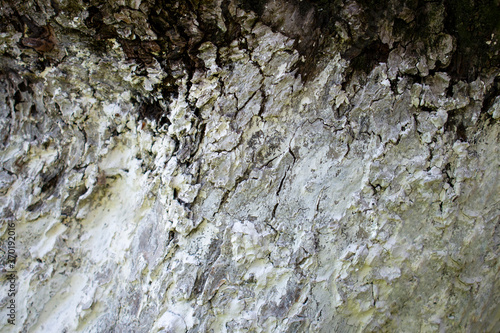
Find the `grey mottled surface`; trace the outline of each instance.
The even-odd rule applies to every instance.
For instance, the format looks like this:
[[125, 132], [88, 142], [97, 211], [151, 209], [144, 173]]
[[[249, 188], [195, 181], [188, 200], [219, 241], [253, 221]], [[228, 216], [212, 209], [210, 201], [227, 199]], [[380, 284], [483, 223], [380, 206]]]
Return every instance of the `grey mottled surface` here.
[[[456, 22], [463, 14], [440, 3], [384, 1], [382, 9], [367, 1], [254, 2], [236, 1], [147, 2], [138, 0], [111, 2], [49, 1], [2, 3], [2, 32], [0, 36], [0, 213], [2, 220], [2, 249], [7, 250], [7, 221], [16, 222], [18, 284], [16, 326], [7, 324], [6, 279], [2, 280], [0, 331], [8, 332], [496, 332], [500, 329], [499, 246], [499, 124], [500, 110], [497, 37], [478, 28], [469, 33]], [[50, 44], [52, 32], [57, 40], [52, 50]], [[465, 51], [468, 44], [483, 48]], [[458, 25], [456, 35], [449, 27]]]

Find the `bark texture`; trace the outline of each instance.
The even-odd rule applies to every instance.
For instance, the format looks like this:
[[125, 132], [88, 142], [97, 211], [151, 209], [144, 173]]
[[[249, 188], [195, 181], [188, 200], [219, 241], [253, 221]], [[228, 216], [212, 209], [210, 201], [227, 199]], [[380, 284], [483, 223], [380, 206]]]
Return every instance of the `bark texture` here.
[[[0, 331], [9, 332], [494, 332], [500, 331], [499, 240], [499, 171], [500, 105], [498, 1], [300, 0], [186, 0], [71, 0], [1, 1], [0, 17], [0, 179], [1, 253], [8, 253], [8, 223], [16, 223], [16, 325], [7, 323], [9, 281], [2, 275]], [[10, 270], [6, 254], [0, 257], [2, 273]]]

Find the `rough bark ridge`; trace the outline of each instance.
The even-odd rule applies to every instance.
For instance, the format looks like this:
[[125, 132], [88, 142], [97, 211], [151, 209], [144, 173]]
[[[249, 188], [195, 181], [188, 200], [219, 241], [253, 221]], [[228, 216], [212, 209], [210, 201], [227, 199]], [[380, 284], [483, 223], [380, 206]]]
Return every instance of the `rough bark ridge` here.
[[[8, 252], [7, 222], [15, 222], [17, 239], [16, 326], [7, 323], [9, 298], [2, 292], [1, 332], [400, 332], [496, 332], [500, 330], [499, 243], [499, 50], [498, 1], [463, 0], [451, 1], [388, 0], [284, 1], [61, 0], [1, 1], [0, 17], [0, 203], [2, 252]], [[8, 259], [2, 255], [0, 265], [5, 273]], [[9, 287], [4, 273], [1, 290]]]

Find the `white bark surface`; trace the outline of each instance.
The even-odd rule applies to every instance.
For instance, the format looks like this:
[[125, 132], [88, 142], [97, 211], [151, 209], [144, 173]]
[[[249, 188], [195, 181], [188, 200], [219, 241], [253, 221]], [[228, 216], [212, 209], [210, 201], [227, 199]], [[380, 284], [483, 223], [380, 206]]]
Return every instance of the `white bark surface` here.
[[[485, 68], [472, 80], [455, 78], [447, 71], [458, 40], [444, 31], [442, 19], [431, 18], [432, 48], [396, 35], [389, 19], [378, 21], [376, 36], [390, 48], [386, 59], [372, 63], [367, 71], [354, 68], [345, 48], [367, 22], [354, 1], [344, 4], [342, 14], [349, 27], [338, 25], [336, 35], [324, 41], [313, 70], [301, 71], [309, 55], [300, 51], [300, 34], [314, 34], [307, 17], [290, 4], [276, 3], [260, 15], [231, 1], [227, 9], [241, 30], [240, 36], [225, 46], [200, 38], [189, 52], [198, 63], [189, 69], [184, 60], [162, 64], [169, 55], [144, 42], [132, 60], [122, 40], [159, 41], [162, 37], [149, 26], [150, 8], [140, 1], [125, 3], [102, 21], [117, 27], [117, 38], [84, 38], [69, 29], [93, 31], [84, 24], [90, 15], [85, 4], [51, 13], [50, 2], [31, 17], [40, 27], [50, 22], [58, 41], [53, 51], [36, 51], [14, 25], [1, 33], [0, 136], [0, 215], [2, 219], [2, 251], [7, 252], [8, 221], [15, 222], [17, 261], [16, 326], [7, 323], [8, 281], [2, 278], [0, 325], [1, 332], [495, 332], [500, 329], [499, 247], [499, 129], [500, 105], [496, 67]], [[221, 31], [230, 27], [219, 0], [204, 11]], [[287, 18], [281, 30], [269, 23], [282, 15]], [[413, 21], [404, 7], [398, 13], [400, 20]], [[0, 263], [4, 272], [10, 270], [5, 255]], [[197, 32], [181, 32], [196, 40]], [[18, 10], [33, 13], [28, 4]], [[106, 48], [97, 53], [93, 42]], [[299, 19], [302, 32], [291, 22]]]

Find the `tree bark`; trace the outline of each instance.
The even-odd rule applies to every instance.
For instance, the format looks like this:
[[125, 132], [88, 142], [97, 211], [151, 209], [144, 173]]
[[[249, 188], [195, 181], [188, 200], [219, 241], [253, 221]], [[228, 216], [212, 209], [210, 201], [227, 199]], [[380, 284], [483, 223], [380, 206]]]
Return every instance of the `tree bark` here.
[[286, 0], [145, 0], [72, 0], [0, 1], [0, 215], [2, 219], [0, 250], [2, 332], [496, 332], [500, 331], [499, 244], [499, 128], [500, 106], [498, 1]]

